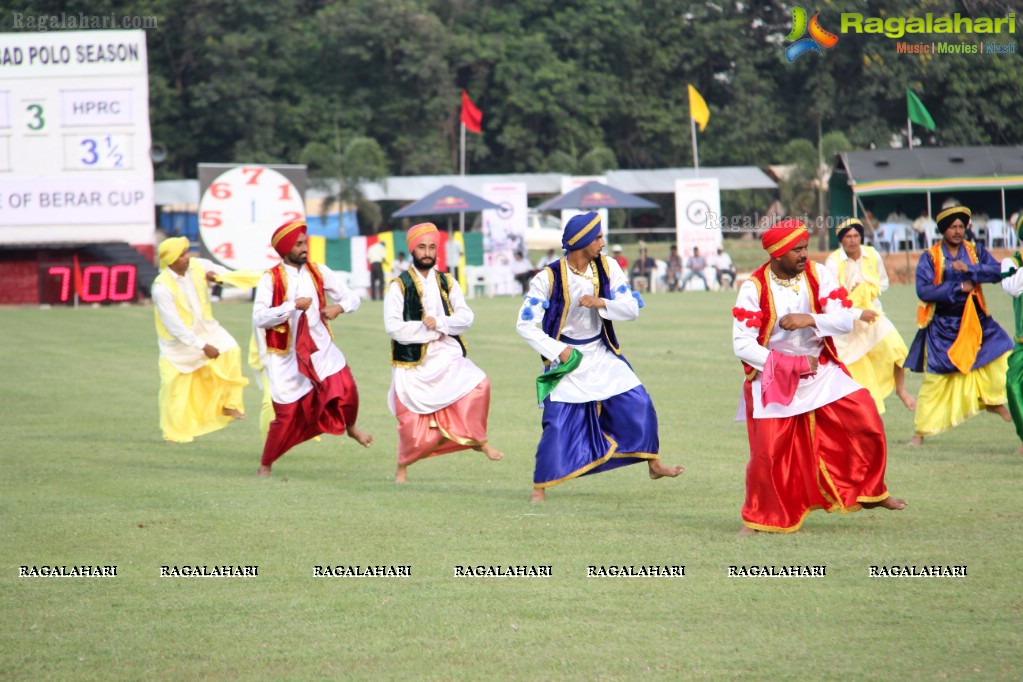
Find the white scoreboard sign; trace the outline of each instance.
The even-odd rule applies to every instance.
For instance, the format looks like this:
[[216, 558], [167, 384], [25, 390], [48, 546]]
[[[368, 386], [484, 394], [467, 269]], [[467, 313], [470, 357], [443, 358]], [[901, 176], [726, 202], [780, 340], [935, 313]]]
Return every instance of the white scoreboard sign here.
[[32, 244], [65, 242], [126, 241], [133, 244], [152, 243], [155, 225], [153, 172], [149, 154], [151, 143], [149, 120], [146, 38], [144, 31], [71, 31], [67, 32], [0, 34], [0, 244]]

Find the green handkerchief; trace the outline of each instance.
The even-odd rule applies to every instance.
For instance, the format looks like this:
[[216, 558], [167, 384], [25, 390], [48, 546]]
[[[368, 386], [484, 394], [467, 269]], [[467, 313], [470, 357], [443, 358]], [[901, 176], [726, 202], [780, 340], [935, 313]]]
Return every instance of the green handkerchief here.
[[540, 375], [536, 380], [538, 403], [542, 404], [545, 398], [552, 392], [559, 382], [564, 376], [578, 367], [582, 359], [582, 355], [577, 349], [572, 349], [569, 359], [553, 370]]

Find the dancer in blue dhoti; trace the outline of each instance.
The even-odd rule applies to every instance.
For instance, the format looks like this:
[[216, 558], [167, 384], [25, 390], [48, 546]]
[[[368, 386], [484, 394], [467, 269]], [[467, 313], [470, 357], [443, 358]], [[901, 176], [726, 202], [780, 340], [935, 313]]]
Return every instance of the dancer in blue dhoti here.
[[642, 300], [629, 289], [627, 278], [618, 263], [600, 254], [604, 246], [599, 214], [591, 212], [572, 218], [565, 227], [562, 246], [568, 254], [545, 267], [533, 279], [518, 316], [517, 331], [543, 357], [545, 372], [538, 381], [538, 398], [543, 408], [543, 433], [537, 450], [532, 502], [544, 502], [546, 488], [579, 476], [601, 472], [642, 461], [648, 462], [650, 478], [674, 477], [683, 472], [683, 466], [669, 467], [660, 463], [657, 417], [648, 393], [621, 352], [611, 321], [629, 321], [637, 319]]

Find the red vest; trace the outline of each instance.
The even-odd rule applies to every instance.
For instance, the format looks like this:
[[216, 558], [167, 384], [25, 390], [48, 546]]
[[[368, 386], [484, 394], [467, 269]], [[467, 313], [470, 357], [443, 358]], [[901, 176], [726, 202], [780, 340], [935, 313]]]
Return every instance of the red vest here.
[[[766, 348], [778, 318], [769, 281], [768, 270], [770, 266], [769, 261], [756, 270], [750, 278], [757, 287], [761, 316], [761, 322], [757, 339], [759, 344]], [[809, 290], [808, 294], [812, 313], [822, 314], [824, 310], [824, 302], [820, 298], [820, 281], [817, 273], [818, 263], [808, 259], [805, 273]], [[821, 356], [821, 362], [832, 361], [844, 367], [839, 359], [833, 340], [826, 336], [823, 340], [824, 347]], [[758, 370], [744, 362], [742, 364], [748, 381], [752, 381]]]

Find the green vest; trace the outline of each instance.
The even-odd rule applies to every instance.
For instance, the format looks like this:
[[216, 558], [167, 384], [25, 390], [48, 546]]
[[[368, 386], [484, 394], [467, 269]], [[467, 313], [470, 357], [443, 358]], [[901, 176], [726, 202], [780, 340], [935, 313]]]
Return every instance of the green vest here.
[[[424, 314], [422, 299], [421, 282], [409, 271], [405, 271], [395, 280], [401, 288], [404, 300], [403, 321], [423, 320]], [[402, 344], [392, 340], [392, 366], [409, 368], [419, 365], [425, 356], [427, 344]], [[435, 271], [445, 313], [450, 316], [453, 310], [449, 297], [449, 291], [453, 281], [450, 275], [445, 274]], [[467, 348], [460, 336], [451, 336], [461, 345], [463, 357], [467, 354]]]

